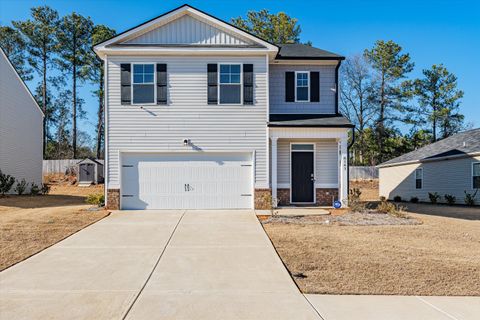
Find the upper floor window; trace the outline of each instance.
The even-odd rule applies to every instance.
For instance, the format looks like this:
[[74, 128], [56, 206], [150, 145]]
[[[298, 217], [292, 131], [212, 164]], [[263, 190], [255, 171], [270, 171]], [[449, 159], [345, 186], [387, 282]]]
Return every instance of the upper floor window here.
[[309, 94], [310, 89], [310, 85], [309, 72], [299, 71], [295, 73], [296, 77], [295, 81], [296, 85], [295, 96], [295, 100], [298, 102], [308, 102], [309, 100], [310, 92]]
[[418, 189], [422, 189], [423, 185], [423, 168], [417, 168], [415, 171], [415, 188]]
[[133, 104], [152, 104], [156, 102], [155, 93], [155, 64], [133, 64], [132, 83], [132, 100]]
[[473, 189], [480, 189], [480, 162], [477, 162], [472, 164], [472, 180]]
[[241, 64], [220, 64], [219, 81], [219, 104], [242, 104], [242, 87]]

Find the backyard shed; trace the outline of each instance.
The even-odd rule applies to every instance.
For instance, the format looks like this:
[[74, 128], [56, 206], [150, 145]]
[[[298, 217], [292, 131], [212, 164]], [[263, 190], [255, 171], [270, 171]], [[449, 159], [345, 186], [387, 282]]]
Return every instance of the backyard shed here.
[[79, 184], [90, 184], [95, 183], [93, 184], [103, 183], [104, 179], [104, 173], [103, 175], [104, 169], [103, 164], [98, 161], [94, 159], [88, 158], [81, 160], [78, 164], [78, 175], [77, 179]]

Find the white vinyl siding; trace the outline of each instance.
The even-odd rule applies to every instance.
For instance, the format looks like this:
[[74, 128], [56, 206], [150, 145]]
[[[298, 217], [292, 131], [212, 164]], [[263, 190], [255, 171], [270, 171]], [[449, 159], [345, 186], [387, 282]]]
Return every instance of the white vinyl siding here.
[[4, 173], [9, 174], [18, 180], [25, 179], [28, 184], [33, 182], [39, 186], [42, 182], [42, 142], [43, 132], [42, 127], [43, 117], [42, 113], [17, 75], [1, 51], [0, 51], [0, 169]]
[[315, 142], [315, 166], [316, 186], [317, 188], [328, 187], [334, 188], [338, 186], [338, 172], [339, 168], [338, 157], [338, 142], [333, 139], [323, 139], [319, 140], [311, 139], [279, 139], [277, 143], [277, 182], [280, 188], [290, 184], [290, 143], [307, 142]]
[[135, 38], [126, 41], [127, 44], [186, 44], [209, 45], [248, 45], [252, 44], [252, 41], [236, 36], [235, 36], [228, 32], [201, 21], [189, 15], [185, 15], [177, 19], [160, 27], [147, 32]]
[[[448, 194], [456, 197], [456, 203], [464, 204], [465, 191], [471, 193], [475, 192], [472, 185], [472, 163], [480, 161], [480, 156], [440, 161], [426, 162], [419, 164], [411, 164], [395, 166], [391, 167], [379, 168], [380, 196], [384, 196], [389, 199], [393, 199], [397, 195], [402, 197], [402, 199], [409, 201], [411, 197], [418, 197], [420, 201], [429, 202], [428, 192], [437, 192], [441, 197], [438, 202], [445, 202], [444, 194]], [[423, 181], [422, 189], [415, 189], [415, 170], [420, 167], [423, 169]]]
[[[250, 57], [190, 57], [186, 56], [176, 57], [118, 57], [108, 56], [108, 83], [107, 130], [108, 152], [108, 189], [120, 188], [119, 165], [119, 155], [121, 151], [156, 152], [254, 152], [255, 174], [255, 185], [258, 189], [267, 187], [266, 140], [267, 135], [266, 118], [267, 113], [266, 66], [266, 56]], [[120, 63], [153, 62], [167, 64], [169, 101], [168, 106], [158, 105], [146, 106], [142, 109], [138, 106], [120, 105]], [[254, 105], [232, 105], [225, 107], [207, 104], [207, 67], [208, 63], [254, 63], [254, 82], [255, 86]], [[190, 139], [192, 145], [187, 147], [183, 143], [183, 139]]]
[[[316, 66], [312, 65], [308, 66], [303, 65], [279, 65], [269, 64], [270, 110], [270, 114], [328, 114], [335, 113], [335, 65]], [[319, 102], [299, 102], [285, 102], [285, 71], [315, 71], [319, 72], [320, 91], [319, 90], [320, 97]]]

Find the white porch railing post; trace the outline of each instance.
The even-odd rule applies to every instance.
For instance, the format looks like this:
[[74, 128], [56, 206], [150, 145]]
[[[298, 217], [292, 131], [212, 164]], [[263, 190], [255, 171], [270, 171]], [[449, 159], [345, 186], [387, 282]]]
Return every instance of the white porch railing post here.
[[275, 205], [277, 202], [277, 142], [278, 138], [276, 137], [271, 137], [271, 157], [272, 161], [271, 166], [271, 171], [272, 177], [271, 175], [272, 193], [272, 201]]
[[339, 193], [339, 199], [343, 205], [348, 206], [348, 162], [347, 164], [348, 159], [347, 155], [348, 151], [348, 143], [347, 138], [340, 138], [340, 155], [341, 159], [340, 164], [340, 170]]

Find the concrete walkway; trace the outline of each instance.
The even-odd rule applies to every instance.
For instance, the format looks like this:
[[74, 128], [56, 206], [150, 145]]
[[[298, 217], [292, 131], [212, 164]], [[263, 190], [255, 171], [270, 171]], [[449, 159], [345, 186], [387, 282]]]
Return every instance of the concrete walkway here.
[[477, 319], [480, 312], [480, 298], [432, 297], [336, 296], [302, 295], [293, 282], [252, 211], [129, 211], [117, 212], [46, 250], [0, 273], [0, 319], [226, 319], [322, 319], [327, 320], [358, 319], [453, 319], [462, 320]]

